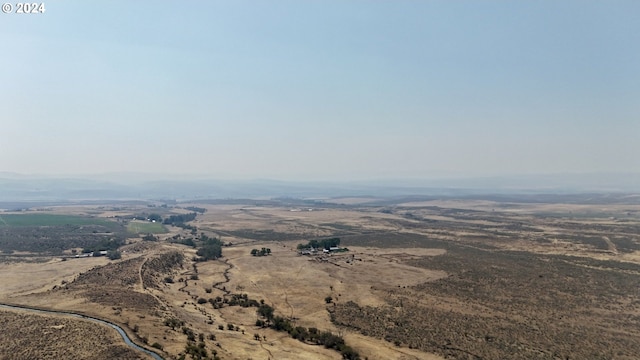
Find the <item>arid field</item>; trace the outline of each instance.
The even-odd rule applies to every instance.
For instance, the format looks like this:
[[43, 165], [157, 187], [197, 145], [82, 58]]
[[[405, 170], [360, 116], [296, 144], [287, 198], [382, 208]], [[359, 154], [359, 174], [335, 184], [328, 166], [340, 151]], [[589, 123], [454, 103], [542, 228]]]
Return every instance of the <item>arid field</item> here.
[[[0, 213], [0, 272], [0, 302], [90, 315], [120, 325], [136, 343], [157, 352], [162, 358], [283, 359], [636, 359], [640, 350], [640, 198], [632, 196], [523, 198], [441, 199], [400, 199], [350, 198], [318, 200], [268, 200], [108, 206], [64, 206]], [[81, 320], [2, 309], [0, 315], [4, 330], [0, 335], [0, 359], [45, 358], [65, 359], [148, 358], [126, 346], [114, 329]], [[299, 244], [339, 237], [339, 251], [300, 254]], [[220, 240], [222, 255], [203, 261], [203, 248]], [[81, 256], [97, 246], [109, 248], [109, 256]], [[174, 221], [163, 225], [146, 219], [156, 216]], [[29, 218], [30, 213], [48, 215]], [[179, 218], [194, 213], [196, 218]]]

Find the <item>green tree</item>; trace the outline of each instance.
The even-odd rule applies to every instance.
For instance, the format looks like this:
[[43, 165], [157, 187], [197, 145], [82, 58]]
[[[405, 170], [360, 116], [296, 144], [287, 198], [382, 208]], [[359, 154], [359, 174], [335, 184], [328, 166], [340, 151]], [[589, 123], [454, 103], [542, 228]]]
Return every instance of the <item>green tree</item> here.
[[222, 255], [222, 249], [221, 245], [217, 244], [209, 244], [211, 245], [206, 245], [202, 247], [197, 250], [196, 254], [202, 258], [202, 260], [214, 260], [220, 258]]
[[119, 251], [115, 250], [111, 250], [107, 252], [107, 257], [111, 260], [116, 260], [121, 258], [121, 254]]
[[158, 241], [158, 238], [152, 234], [150, 233], [146, 235], [142, 238], [145, 241]]
[[274, 316], [274, 309], [270, 306], [266, 304], [261, 304], [258, 308], [257, 313], [268, 320], [272, 320]]

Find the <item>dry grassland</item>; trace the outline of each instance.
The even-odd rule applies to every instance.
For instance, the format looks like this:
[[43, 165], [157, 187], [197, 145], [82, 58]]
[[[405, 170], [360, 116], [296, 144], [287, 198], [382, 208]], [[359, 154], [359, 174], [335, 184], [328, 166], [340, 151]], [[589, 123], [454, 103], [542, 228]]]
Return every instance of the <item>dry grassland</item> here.
[[2, 280], [0, 283], [0, 294], [7, 296], [15, 296], [26, 295], [30, 293], [37, 293], [49, 290], [63, 282], [71, 281], [79, 272], [83, 272], [98, 266], [102, 266], [108, 263], [107, 258], [88, 258], [81, 261], [63, 261], [59, 258], [43, 260], [47, 262], [0, 262], [0, 272], [2, 275]]
[[[97, 316], [122, 325], [137, 342], [163, 345], [165, 358], [177, 358], [188, 343], [189, 330], [212, 358], [214, 352], [223, 359], [341, 359], [339, 352], [291, 338], [287, 333], [256, 326], [256, 308], [228, 304], [236, 295], [263, 302], [296, 325], [340, 334], [365, 359], [540, 359], [591, 358], [632, 359], [640, 350], [637, 339], [640, 334], [640, 238], [640, 206], [631, 204], [540, 204], [469, 200], [444, 200], [386, 205], [298, 206], [201, 205], [209, 210], [191, 223], [200, 231], [234, 245], [223, 248], [223, 259], [194, 263], [195, 249], [177, 244], [140, 242], [124, 247], [122, 260], [86, 259], [40, 263], [0, 262], [2, 274], [13, 274], [0, 284], [0, 298], [16, 303], [75, 311]], [[310, 239], [338, 236], [350, 251], [328, 255], [300, 256], [295, 246]], [[161, 265], [175, 252], [185, 254], [181, 264]], [[250, 249], [271, 248], [271, 256], [251, 257]], [[178, 235], [189, 236], [184, 230], [170, 227], [170, 233], [161, 235], [162, 240]], [[182, 322], [174, 329], [164, 323], [171, 318]], [[363, 199], [344, 199], [337, 202], [359, 204]], [[118, 211], [106, 208], [102, 214], [117, 215]], [[28, 282], [20, 282], [21, 274], [29, 274]], [[99, 209], [81, 209], [99, 214]]]
[[81, 319], [71, 319], [61, 316], [34, 314], [26, 312], [0, 309], [0, 345], [0, 359], [58, 359], [65, 360], [88, 359], [101, 360], [124, 359], [149, 359], [149, 357], [131, 349], [122, 343], [122, 339], [116, 331], [110, 328]]

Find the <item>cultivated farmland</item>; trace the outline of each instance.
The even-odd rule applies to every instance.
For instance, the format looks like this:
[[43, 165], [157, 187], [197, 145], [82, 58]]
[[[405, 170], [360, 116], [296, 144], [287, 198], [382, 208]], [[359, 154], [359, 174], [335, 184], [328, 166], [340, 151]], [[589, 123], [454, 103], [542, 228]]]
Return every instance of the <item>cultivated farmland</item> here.
[[136, 234], [163, 234], [167, 233], [167, 229], [162, 224], [157, 222], [143, 221], [134, 220], [129, 222], [127, 226], [127, 230], [131, 233]]

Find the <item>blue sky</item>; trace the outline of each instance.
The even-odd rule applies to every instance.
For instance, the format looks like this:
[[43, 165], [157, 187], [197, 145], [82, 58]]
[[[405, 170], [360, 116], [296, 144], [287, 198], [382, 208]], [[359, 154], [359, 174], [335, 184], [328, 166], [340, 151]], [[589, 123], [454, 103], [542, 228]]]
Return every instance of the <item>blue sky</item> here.
[[34, 174], [82, 174], [112, 172], [194, 173], [223, 178], [265, 178], [302, 180], [440, 177], [551, 173], [640, 172], [640, 2], [624, 1], [371, 1], [134, 1], [47, 1], [45, 14], [0, 14], [0, 171]]

